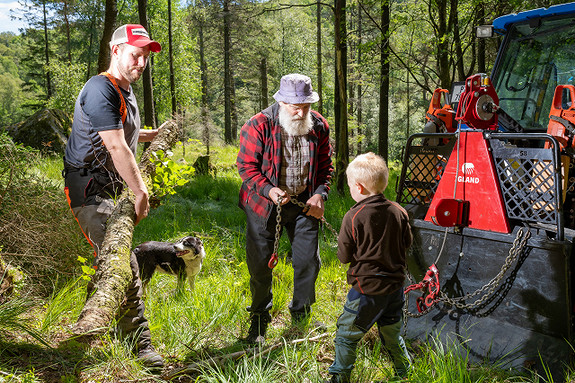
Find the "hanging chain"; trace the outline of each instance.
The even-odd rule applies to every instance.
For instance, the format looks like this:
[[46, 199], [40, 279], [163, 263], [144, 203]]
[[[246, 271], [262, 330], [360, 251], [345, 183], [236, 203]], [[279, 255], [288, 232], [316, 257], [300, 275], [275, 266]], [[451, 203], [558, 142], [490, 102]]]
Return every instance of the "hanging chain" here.
[[[276, 219], [276, 231], [275, 236], [274, 249], [271, 257], [268, 263], [268, 267], [272, 269], [277, 265], [278, 261], [278, 251], [281, 234], [281, 203], [284, 198], [280, 196], [278, 199], [276, 209], [277, 214]], [[309, 206], [304, 203], [293, 198], [290, 198], [290, 202], [302, 208], [304, 213], [309, 210]], [[338, 235], [336, 230], [327, 222], [323, 215], [320, 220], [333, 234], [337, 239]]]
[[[499, 273], [490, 281], [482, 287], [474, 292], [464, 296], [451, 298], [444, 293], [440, 291], [440, 300], [457, 308], [469, 311], [481, 306], [493, 293], [500, 285], [505, 274], [522, 253], [531, 235], [530, 231], [528, 230], [524, 233], [524, 228], [520, 228], [507, 257]], [[478, 299], [471, 303], [460, 303], [473, 298], [480, 294], [484, 294]]]
[[[497, 275], [486, 284], [472, 293], [467, 294], [463, 296], [453, 298], [449, 297], [442, 291], [439, 292], [439, 296], [436, 302], [441, 302], [455, 307], [462, 310], [472, 311], [482, 306], [492, 295], [501, 284], [506, 273], [520, 256], [523, 252], [531, 235], [530, 231], [526, 228], [522, 228], [518, 231], [517, 235], [501, 269]], [[409, 298], [409, 294], [406, 294], [403, 312], [404, 312], [404, 329], [406, 325], [408, 317], [414, 318], [418, 318], [428, 313], [433, 306], [429, 306], [427, 310], [417, 313], [412, 313], [408, 311]], [[461, 303], [479, 295], [482, 294], [480, 298], [471, 303]], [[411, 283], [413, 283], [413, 279], [408, 271], [407, 276]]]
[[268, 268], [273, 269], [277, 265], [278, 261], [278, 253], [279, 243], [281, 235], [281, 203], [284, 197], [279, 196], [277, 201], [276, 212], [277, 212], [276, 219], [276, 229], [274, 247], [272, 255], [268, 263]]

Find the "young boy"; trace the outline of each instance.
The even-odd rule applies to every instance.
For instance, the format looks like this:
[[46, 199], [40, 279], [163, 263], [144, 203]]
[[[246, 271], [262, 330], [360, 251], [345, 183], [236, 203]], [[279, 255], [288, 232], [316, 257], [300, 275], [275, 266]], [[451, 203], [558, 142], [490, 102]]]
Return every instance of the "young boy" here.
[[356, 357], [357, 344], [376, 322], [380, 338], [392, 358], [396, 374], [404, 377], [410, 367], [411, 361], [400, 333], [404, 298], [403, 293], [404, 271], [406, 267], [406, 253], [412, 242], [412, 235], [406, 211], [397, 203], [387, 200], [383, 194], [388, 182], [388, 169], [383, 158], [370, 152], [359, 156], [350, 163], [346, 171], [348, 184], [352, 198], [357, 202], [344, 216], [338, 239], [338, 258], [343, 264], [350, 263], [346, 281], [352, 285], [347, 297], [343, 312], [338, 318], [335, 342], [335, 360], [328, 370], [332, 376], [330, 382], [349, 382], [351, 373]]

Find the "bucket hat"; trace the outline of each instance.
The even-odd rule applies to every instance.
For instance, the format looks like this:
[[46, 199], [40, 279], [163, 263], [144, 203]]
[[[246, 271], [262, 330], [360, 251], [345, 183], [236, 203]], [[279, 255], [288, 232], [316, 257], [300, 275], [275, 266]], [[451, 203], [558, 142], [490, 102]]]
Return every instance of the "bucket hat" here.
[[289, 74], [282, 77], [280, 83], [280, 89], [275, 93], [273, 97], [276, 101], [291, 104], [313, 103], [319, 101], [319, 95], [312, 90], [311, 79], [307, 76], [299, 74]]

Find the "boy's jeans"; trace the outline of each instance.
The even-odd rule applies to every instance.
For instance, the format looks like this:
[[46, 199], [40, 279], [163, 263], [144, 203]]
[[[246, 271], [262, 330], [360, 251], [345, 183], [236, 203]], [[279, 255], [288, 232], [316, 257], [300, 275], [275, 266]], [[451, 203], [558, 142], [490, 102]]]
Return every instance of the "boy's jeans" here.
[[352, 288], [348, 294], [343, 312], [338, 319], [335, 343], [335, 359], [329, 370], [330, 374], [349, 379], [357, 356], [356, 352], [357, 344], [374, 324], [378, 324], [379, 335], [383, 344], [388, 351], [395, 367], [396, 375], [405, 376], [410, 367], [411, 361], [403, 339], [400, 335], [401, 325], [401, 311], [403, 304], [403, 289], [386, 296], [371, 296], [360, 294]]

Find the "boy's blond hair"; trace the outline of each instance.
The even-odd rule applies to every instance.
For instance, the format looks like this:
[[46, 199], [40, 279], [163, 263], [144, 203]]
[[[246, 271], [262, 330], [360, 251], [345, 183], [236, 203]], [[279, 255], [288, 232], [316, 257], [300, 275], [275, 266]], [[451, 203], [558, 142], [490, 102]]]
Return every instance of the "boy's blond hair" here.
[[368, 152], [357, 156], [348, 166], [346, 170], [347, 178], [349, 184], [358, 183], [363, 185], [370, 193], [375, 194], [383, 193], [386, 188], [388, 183], [389, 171], [385, 161], [382, 157], [371, 152]]

